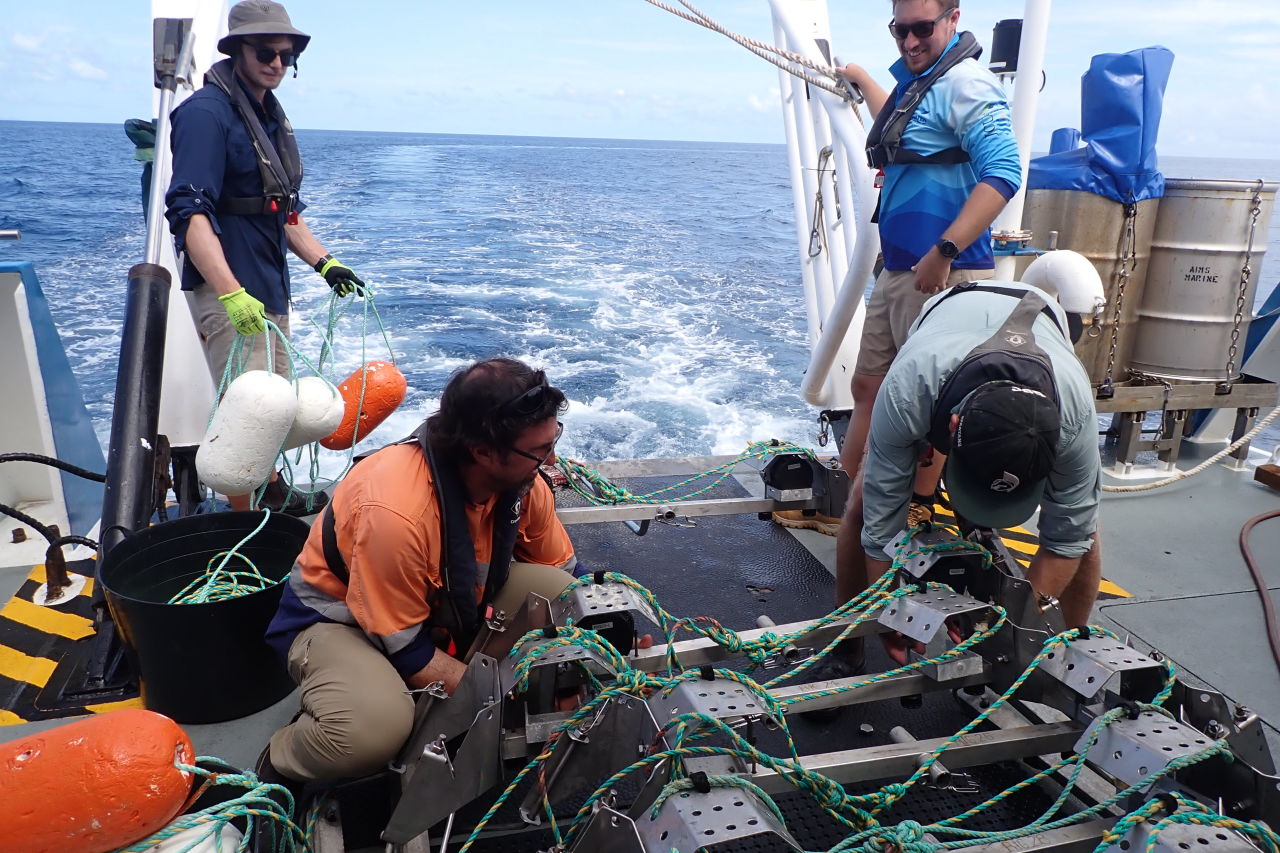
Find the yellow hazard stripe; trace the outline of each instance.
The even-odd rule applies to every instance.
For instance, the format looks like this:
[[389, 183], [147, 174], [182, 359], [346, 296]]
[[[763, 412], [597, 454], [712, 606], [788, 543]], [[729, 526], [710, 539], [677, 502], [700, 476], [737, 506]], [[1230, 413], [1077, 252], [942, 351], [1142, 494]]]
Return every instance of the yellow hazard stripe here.
[[[47, 578], [44, 564], [34, 566], [28, 578], [40, 584], [47, 583]], [[93, 576], [87, 576], [86, 584], [79, 594], [81, 596], [88, 596], [92, 594], [94, 582]]]
[[144, 704], [140, 696], [132, 699], [104, 703], [85, 705], [85, 710], [95, 714], [108, 713], [112, 711], [124, 709], [139, 709], [144, 708]]
[[1118, 597], [1123, 597], [1127, 598], [1132, 597], [1131, 593], [1113, 582], [1103, 579], [1100, 583], [1099, 592], [1112, 595]]
[[25, 719], [5, 709], [0, 709], [0, 726], [19, 724], [27, 722]]
[[94, 630], [91, 620], [75, 614], [67, 613], [37, 605], [27, 600], [15, 597], [8, 602], [0, 612], [0, 616], [33, 628], [47, 634], [53, 634], [73, 640], [78, 640], [93, 634]]
[[40, 687], [45, 686], [56, 668], [56, 662], [48, 659], [30, 656], [11, 648], [0, 646], [0, 674], [12, 680], [28, 683]]

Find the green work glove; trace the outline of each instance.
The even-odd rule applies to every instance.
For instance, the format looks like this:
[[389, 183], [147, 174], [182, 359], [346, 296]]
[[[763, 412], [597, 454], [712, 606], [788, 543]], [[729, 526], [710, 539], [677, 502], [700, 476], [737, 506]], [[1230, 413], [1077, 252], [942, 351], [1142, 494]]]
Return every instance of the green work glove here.
[[364, 283], [351, 269], [335, 259], [330, 255], [325, 255], [316, 264], [314, 268], [326, 281], [331, 288], [341, 297], [345, 297], [355, 293], [363, 294]]
[[242, 287], [235, 291], [218, 297], [223, 304], [232, 325], [242, 335], [262, 334], [265, 330], [265, 312], [263, 303], [251, 295]]

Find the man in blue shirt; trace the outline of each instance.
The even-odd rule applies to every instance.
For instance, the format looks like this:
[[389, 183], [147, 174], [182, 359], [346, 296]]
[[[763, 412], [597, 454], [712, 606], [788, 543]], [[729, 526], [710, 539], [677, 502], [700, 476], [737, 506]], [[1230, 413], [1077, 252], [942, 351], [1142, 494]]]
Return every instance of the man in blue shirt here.
[[[851, 480], [856, 479], [866, 447], [876, 395], [924, 302], [932, 295], [960, 282], [993, 278], [995, 268], [988, 227], [1021, 185], [1021, 168], [1008, 105], [999, 81], [976, 60], [981, 51], [971, 33], [958, 33], [959, 0], [894, 0], [890, 30], [902, 58], [890, 68], [897, 84], [889, 94], [861, 67], [850, 63], [840, 72], [859, 88], [877, 120], [868, 135], [867, 153], [881, 189], [877, 213], [883, 263], [868, 304], [852, 388], [854, 406], [840, 461]], [[841, 604], [861, 588], [849, 579], [862, 572], [847, 570], [861, 557], [860, 526], [847, 507], [837, 531], [837, 600]], [[932, 506], [931, 496], [937, 486], [941, 463], [920, 468], [914, 491]], [[844, 644], [857, 652], [846, 657], [848, 675], [858, 666], [860, 645]]]
[[[298, 194], [303, 172], [292, 128], [273, 93], [290, 67], [294, 68], [311, 37], [294, 28], [283, 6], [270, 0], [244, 0], [230, 10], [227, 35], [218, 42], [219, 51], [231, 57], [214, 65], [205, 78], [205, 85], [172, 113], [173, 177], [166, 196], [166, 211], [179, 253], [185, 252], [181, 278], [215, 384], [221, 380], [236, 335], [257, 336], [265, 333], [264, 317], [288, 334], [290, 291], [286, 249], [314, 267], [342, 297], [358, 291], [363, 284], [349, 268], [335, 260], [316, 239], [300, 215], [305, 207]], [[243, 369], [266, 369], [269, 347], [274, 371], [288, 378], [290, 361], [283, 340], [249, 337], [243, 345], [249, 354]], [[286, 494], [275, 473], [263, 502], [279, 509]], [[228, 496], [233, 509], [249, 509], [250, 495]]]

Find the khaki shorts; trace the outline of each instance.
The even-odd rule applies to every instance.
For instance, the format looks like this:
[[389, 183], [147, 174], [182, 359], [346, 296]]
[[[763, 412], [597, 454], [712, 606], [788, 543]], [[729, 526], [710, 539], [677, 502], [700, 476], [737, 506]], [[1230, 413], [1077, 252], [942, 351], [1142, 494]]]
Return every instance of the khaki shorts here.
[[[909, 270], [901, 271], [884, 269], [876, 278], [872, 294], [868, 303], [855, 373], [879, 376], [885, 375], [925, 302], [933, 295], [919, 292], [915, 287], [915, 272]], [[970, 281], [987, 280], [994, 278], [994, 269], [978, 270], [952, 270], [947, 279], [947, 286]]]
[[[215, 387], [220, 385], [228, 357], [237, 334], [213, 288], [207, 285], [202, 285], [185, 293]], [[290, 379], [290, 359], [283, 340], [272, 333], [250, 336], [245, 342], [248, 352], [245, 370], [267, 370], [266, 339], [270, 336], [272, 343], [273, 372]], [[287, 314], [268, 313], [264, 316], [281, 329], [285, 336], [289, 336], [289, 319]]]

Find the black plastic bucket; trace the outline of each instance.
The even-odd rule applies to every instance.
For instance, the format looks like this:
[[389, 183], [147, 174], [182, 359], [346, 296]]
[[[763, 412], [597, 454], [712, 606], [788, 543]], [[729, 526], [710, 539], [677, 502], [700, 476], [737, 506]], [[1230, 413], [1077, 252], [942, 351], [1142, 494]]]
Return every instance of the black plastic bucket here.
[[[219, 512], [186, 517], [145, 528], [114, 547], [99, 566], [98, 580], [122, 638], [140, 673], [144, 706], [182, 723], [210, 723], [242, 717], [275, 703], [293, 690], [294, 683], [263, 636], [280, 600], [283, 586], [278, 584], [241, 597], [201, 604], [170, 604], [166, 603], [202, 574], [211, 558], [235, 545], [262, 522], [261, 512]], [[309, 533], [309, 525], [295, 517], [273, 513], [264, 528], [239, 549], [267, 580], [286, 578]]]

